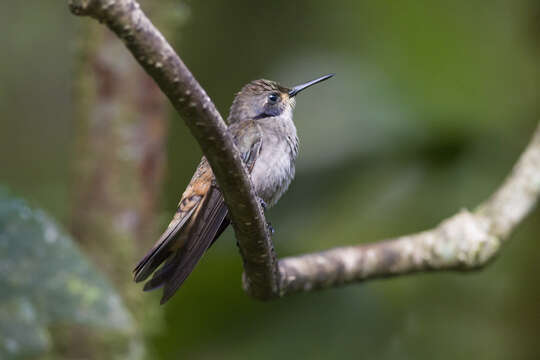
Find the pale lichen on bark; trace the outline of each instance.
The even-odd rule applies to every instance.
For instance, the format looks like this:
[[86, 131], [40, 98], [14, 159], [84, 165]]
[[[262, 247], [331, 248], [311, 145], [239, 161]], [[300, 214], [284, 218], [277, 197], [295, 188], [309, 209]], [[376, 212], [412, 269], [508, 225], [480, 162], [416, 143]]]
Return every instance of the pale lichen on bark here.
[[540, 125], [536, 130], [528, 147], [522, 155], [503, 185], [483, 204], [479, 207], [478, 212], [492, 219], [492, 232], [506, 239], [516, 225], [530, 212], [535, 205], [540, 194]]
[[224, 122], [210, 99], [169, 44], [148, 19], [134, 0], [70, 0], [70, 8], [74, 14], [91, 16], [103, 22], [121, 38], [140, 64], [153, 78], [185, 121], [211, 164], [230, 211], [245, 269], [243, 279], [244, 289], [257, 298], [268, 299], [296, 292], [329, 287], [368, 279], [435, 270], [469, 270], [485, 265], [499, 252], [502, 243], [533, 208], [540, 193], [540, 128], [536, 131], [533, 140], [501, 188], [474, 212], [464, 210], [444, 221], [434, 229], [420, 233], [364, 245], [337, 248], [322, 252], [283, 259], [277, 263], [264, 215], [252, 189], [250, 180]]

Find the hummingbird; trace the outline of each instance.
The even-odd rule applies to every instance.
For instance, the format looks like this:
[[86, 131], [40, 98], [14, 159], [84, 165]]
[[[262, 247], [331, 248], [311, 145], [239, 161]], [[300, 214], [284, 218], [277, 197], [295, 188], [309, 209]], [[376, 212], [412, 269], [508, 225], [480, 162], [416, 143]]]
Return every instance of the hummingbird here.
[[[299, 144], [296, 128], [293, 121], [293, 113], [297, 94], [315, 84], [331, 78], [334, 74], [329, 74], [290, 88], [284, 87], [276, 82], [263, 79], [255, 80], [245, 85], [236, 96], [231, 106], [227, 120], [229, 133], [232, 137], [251, 178], [254, 189], [264, 210], [275, 204], [287, 189], [294, 176]], [[142, 258], [133, 270], [135, 282], [141, 282], [146, 280], [153, 274], [152, 278], [145, 283], [143, 290], [147, 291], [164, 287], [161, 305], [168, 301], [181, 286], [206, 251], [230, 224], [227, 207], [208, 161], [203, 157], [181, 198], [176, 211], [167, 228], [147, 254]]]

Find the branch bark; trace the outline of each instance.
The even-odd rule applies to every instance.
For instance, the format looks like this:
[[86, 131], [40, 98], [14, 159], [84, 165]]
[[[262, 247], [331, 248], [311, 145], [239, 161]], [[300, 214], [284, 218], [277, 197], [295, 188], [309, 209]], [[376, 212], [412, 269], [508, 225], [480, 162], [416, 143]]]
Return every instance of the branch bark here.
[[272, 244], [262, 209], [251, 186], [251, 181], [225, 123], [209, 97], [167, 41], [141, 10], [139, 4], [133, 0], [69, 0], [69, 8], [75, 15], [90, 16], [107, 25], [124, 43], [139, 63], [155, 81], [184, 120], [209, 161], [228, 207], [247, 275], [244, 284], [251, 295], [261, 299], [270, 299], [278, 294], [279, 274]]
[[484, 265], [498, 253], [501, 245], [515, 227], [534, 207], [540, 192], [540, 126], [531, 143], [502, 187], [488, 200], [472, 212], [464, 210], [448, 219], [432, 230], [366, 245], [337, 248], [323, 252], [287, 258], [277, 262], [262, 210], [254, 194], [249, 177], [223, 120], [208, 96], [172, 48], [141, 10], [135, 0], [70, 0], [70, 9], [74, 14], [90, 16], [104, 23], [121, 38], [140, 64], [153, 78], [187, 124], [211, 165], [228, 206], [244, 264], [244, 290], [258, 299], [268, 299], [296, 292], [330, 287], [373, 278], [407, 274], [420, 271], [458, 269], [463, 270], [474, 269]]

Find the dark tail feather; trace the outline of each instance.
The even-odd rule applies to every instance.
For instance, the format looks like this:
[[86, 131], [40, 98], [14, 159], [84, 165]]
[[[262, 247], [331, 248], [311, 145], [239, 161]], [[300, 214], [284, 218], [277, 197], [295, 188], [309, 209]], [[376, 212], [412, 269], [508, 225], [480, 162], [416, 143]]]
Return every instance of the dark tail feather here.
[[[150, 291], [155, 290], [161, 288], [165, 284], [166, 280], [172, 276], [176, 267], [180, 262], [183, 252], [179, 251], [175, 256], [171, 258], [159, 269], [155, 272], [151, 280], [147, 281], [144, 286], [142, 291]], [[223, 221], [209, 247], [210, 248], [231, 223], [227, 216]]]
[[182, 255], [180, 250], [174, 256], [170, 258], [162, 267], [155, 272], [153, 276], [150, 280], [146, 282], [143, 288], [143, 291], [151, 291], [159, 288], [163, 286], [167, 279], [172, 276], [177, 265], [179, 264]]
[[168, 258], [172, 255], [172, 251], [170, 251], [172, 241], [187, 222], [197, 207], [194, 207], [173, 225], [168, 227], [166, 231], [162, 235], [156, 244], [139, 262], [134, 269], [134, 279], [137, 283], [145, 280]]
[[170, 257], [172, 253], [166, 249], [160, 248], [152, 254], [149, 254], [148, 258], [142, 260], [141, 266], [134, 270], [135, 274], [134, 278], [135, 282], [140, 282], [145, 280], [154, 272], [157, 267]]
[[154, 288], [164, 283], [164, 289], [163, 296], [160, 303], [163, 304], [169, 300], [183, 283], [190, 274], [204, 253], [212, 243], [226, 218], [228, 211], [221, 194], [216, 187], [212, 187], [209, 192], [196, 218], [196, 222], [193, 227], [186, 244], [179, 252], [179, 258], [171, 263], [175, 263], [174, 269], [174, 273], [170, 274], [170, 270], [165, 270], [159, 280], [156, 280], [150, 287]]

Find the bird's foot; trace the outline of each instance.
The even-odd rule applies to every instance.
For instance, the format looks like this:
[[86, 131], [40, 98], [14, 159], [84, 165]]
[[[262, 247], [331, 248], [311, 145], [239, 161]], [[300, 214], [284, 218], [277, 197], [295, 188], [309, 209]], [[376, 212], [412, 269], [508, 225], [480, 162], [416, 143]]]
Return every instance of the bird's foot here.
[[[267, 207], [268, 207], [266, 202], [260, 197], [257, 197], [258, 200], [260, 204], [263, 209], [263, 211], [266, 211]], [[267, 228], [271, 236], [272, 235], [276, 232], [275, 231], [270, 222], [267, 222]]]
[[272, 235], [275, 233], [275, 229], [273, 227], [270, 222], [267, 222], [267, 228], [271, 236]]
[[267, 207], [267, 205], [265, 201], [260, 197], [258, 197], [259, 202], [264, 211], [266, 211]]

